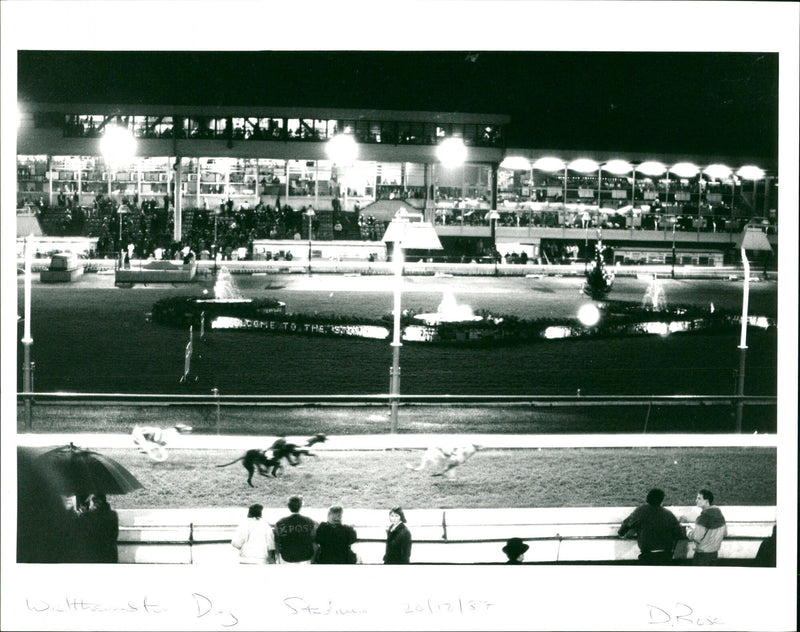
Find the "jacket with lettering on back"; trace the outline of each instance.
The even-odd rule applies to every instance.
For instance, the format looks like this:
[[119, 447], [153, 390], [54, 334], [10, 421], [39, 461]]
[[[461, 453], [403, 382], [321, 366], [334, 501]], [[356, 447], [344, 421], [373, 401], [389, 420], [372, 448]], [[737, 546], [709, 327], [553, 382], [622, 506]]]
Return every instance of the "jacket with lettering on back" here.
[[283, 560], [287, 562], [302, 562], [312, 560], [315, 551], [314, 539], [317, 523], [312, 519], [302, 515], [294, 513], [277, 521], [274, 528], [276, 547]]

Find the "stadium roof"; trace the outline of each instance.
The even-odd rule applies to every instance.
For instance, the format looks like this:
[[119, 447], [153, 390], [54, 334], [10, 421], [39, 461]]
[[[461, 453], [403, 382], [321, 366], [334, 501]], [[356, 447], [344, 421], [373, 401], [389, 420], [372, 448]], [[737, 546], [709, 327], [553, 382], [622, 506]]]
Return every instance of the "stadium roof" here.
[[509, 145], [614, 151], [743, 155], [776, 159], [778, 138], [778, 55], [763, 53], [445, 51], [275, 51], [271, 52], [141, 51], [20, 51], [18, 59], [18, 93], [21, 100], [70, 103], [168, 103], [178, 105], [256, 105], [509, 114], [513, 118], [506, 135]]

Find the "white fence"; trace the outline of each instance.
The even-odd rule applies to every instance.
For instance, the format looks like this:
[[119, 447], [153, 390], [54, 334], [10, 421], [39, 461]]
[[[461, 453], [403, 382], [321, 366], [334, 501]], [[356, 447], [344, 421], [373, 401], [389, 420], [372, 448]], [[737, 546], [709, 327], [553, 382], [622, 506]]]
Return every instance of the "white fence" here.
[[[413, 538], [411, 563], [436, 564], [501, 563], [507, 561], [501, 550], [507, 538], [520, 537], [530, 545], [524, 561], [555, 564], [564, 563], [623, 562], [636, 559], [639, 552], [636, 540], [618, 538], [617, 529], [634, 507], [568, 508], [407, 510], [406, 515]], [[229, 544], [232, 533], [248, 512], [245, 507], [229, 508], [136, 510], [119, 510], [120, 521], [119, 554], [121, 563], [160, 564], [237, 564], [237, 551]], [[728, 535], [719, 554], [722, 559], [753, 560], [762, 540], [770, 536], [776, 517], [776, 506], [723, 506], [722, 511], [728, 524]], [[389, 517], [386, 509], [345, 509], [345, 522], [354, 526], [360, 539], [353, 547], [365, 564], [381, 564]], [[697, 507], [669, 507], [684, 526], [691, 526], [699, 512]], [[284, 508], [264, 508], [264, 518], [272, 524], [289, 512]], [[693, 546], [683, 540], [676, 550], [675, 559], [687, 559], [693, 556]], [[302, 513], [320, 521], [325, 519], [327, 509], [307, 508]]]

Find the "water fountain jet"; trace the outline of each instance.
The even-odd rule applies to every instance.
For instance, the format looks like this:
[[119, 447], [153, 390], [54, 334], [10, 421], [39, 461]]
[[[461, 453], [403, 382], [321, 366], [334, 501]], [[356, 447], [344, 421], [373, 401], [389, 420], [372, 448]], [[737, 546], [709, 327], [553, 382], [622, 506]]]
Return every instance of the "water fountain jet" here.
[[483, 317], [474, 315], [470, 306], [462, 304], [458, 304], [453, 293], [448, 291], [443, 294], [443, 297], [435, 313], [429, 313], [417, 314], [414, 318], [422, 321], [428, 325], [437, 325], [443, 323], [480, 321]]

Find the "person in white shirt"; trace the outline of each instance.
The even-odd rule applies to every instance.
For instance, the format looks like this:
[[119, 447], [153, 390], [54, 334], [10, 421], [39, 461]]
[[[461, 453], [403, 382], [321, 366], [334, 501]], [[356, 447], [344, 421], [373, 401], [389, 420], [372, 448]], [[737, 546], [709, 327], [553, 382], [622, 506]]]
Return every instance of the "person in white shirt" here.
[[249, 507], [247, 519], [238, 527], [231, 540], [231, 545], [239, 550], [239, 564], [275, 564], [275, 543], [272, 524], [262, 518], [263, 505], [255, 504]]

